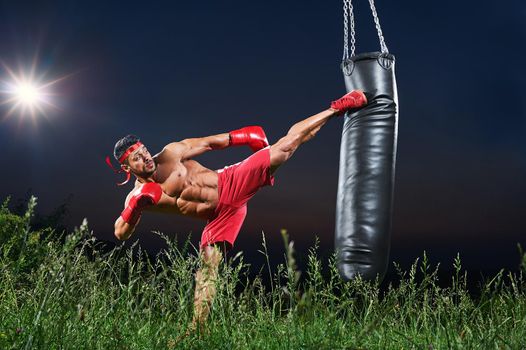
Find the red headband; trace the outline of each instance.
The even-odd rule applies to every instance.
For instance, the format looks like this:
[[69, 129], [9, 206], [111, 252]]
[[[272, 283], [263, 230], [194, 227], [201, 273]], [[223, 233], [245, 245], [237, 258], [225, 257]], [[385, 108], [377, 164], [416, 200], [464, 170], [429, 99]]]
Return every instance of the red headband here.
[[127, 158], [130, 154], [143, 145], [140, 141], [138, 141], [127, 149], [122, 155], [119, 159], [119, 163], [123, 164], [123, 163]]
[[[140, 141], [138, 141], [127, 149], [119, 159], [119, 163], [122, 164], [127, 158], [130, 154], [143, 145]], [[112, 164], [109, 156], [106, 157], [106, 161], [107, 165], [115, 171], [113, 172], [119, 173], [126, 172], [122, 169], [117, 170]], [[131, 174], [128, 170], [125, 181], [121, 183], [117, 183], [118, 186], [121, 186], [125, 184], [130, 180]]]

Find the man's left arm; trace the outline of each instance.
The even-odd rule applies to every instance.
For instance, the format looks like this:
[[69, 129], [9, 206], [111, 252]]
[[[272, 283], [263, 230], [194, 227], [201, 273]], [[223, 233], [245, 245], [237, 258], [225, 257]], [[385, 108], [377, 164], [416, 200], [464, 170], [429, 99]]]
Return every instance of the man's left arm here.
[[240, 129], [225, 133], [199, 138], [191, 138], [169, 144], [165, 147], [167, 148], [181, 154], [184, 159], [192, 158], [211, 150], [223, 149], [232, 146], [247, 145], [255, 152], [269, 145], [265, 134], [263, 130], [260, 126], [249, 126]]

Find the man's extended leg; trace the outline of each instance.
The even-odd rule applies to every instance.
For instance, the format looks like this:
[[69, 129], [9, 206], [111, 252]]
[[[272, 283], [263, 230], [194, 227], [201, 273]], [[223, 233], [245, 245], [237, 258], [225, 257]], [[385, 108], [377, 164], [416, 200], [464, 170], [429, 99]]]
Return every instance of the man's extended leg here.
[[275, 172], [279, 166], [288, 160], [299, 146], [313, 138], [316, 134], [327, 121], [333, 117], [342, 113], [349, 109], [361, 107], [367, 103], [365, 96], [362, 91], [352, 91], [336, 101], [332, 103], [330, 108], [295, 124], [291, 127], [287, 134], [277, 142], [270, 147], [270, 155], [271, 173]]

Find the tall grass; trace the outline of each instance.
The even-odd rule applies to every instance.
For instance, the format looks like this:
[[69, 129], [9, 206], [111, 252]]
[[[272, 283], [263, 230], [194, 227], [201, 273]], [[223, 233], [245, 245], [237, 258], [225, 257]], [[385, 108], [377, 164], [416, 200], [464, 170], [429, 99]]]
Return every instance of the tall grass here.
[[[31, 198], [26, 215], [17, 217], [8, 211], [6, 201], [0, 212], [0, 349], [173, 349], [180, 348], [203, 349], [443, 349], [448, 348], [517, 349], [526, 347], [526, 288], [525, 277], [526, 259], [523, 253], [522, 270], [516, 274], [502, 271], [481, 285], [479, 294], [475, 297], [468, 293], [466, 272], [462, 270], [460, 259], [456, 258], [449, 288], [438, 285], [438, 266], [430, 266], [426, 255], [416, 261], [407, 272], [398, 268], [399, 281], [382, 291], [378, 284], [359, 280], [345, 283], [339, 278], [333, 255], [325, 267], [316, 254], [317, 245], [309, 251], [308, 266], [301, 279], [294, 260], [294, 248], [284, 231], [286, 263], [278, 266], [273, 274], [270, 260], [262, 270], [273, 282], [263, 283], [263, 276], [249, 277], [248, 266], [240, 253], [222, 267], [217, 295], [209, 321], [203, 332], [183, 337], [192, 316], [194, 273], [199, 263], [194, 251], [187, 245], [182, 249], [165, 237], [169, 248], [152, 260], [137, 246], [103, 252], [90, 232], [86, 222], [69, 234], [63, 235], [50, 229], [37, 232], [31, 230], [30, 220], [37, 201]], [[266, 244], [264, 240], [261, 251], [268, 257]]]

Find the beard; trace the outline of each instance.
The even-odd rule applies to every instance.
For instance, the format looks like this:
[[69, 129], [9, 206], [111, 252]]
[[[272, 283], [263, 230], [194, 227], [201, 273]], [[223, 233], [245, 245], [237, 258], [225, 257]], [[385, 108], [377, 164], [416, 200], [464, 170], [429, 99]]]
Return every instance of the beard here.
[[154, 164], [150, 168], [145, 165], [141, 171], [138, 171], [134, 172], [135, 175], [142, 178], [148, 178], [152, 176], [155, 172], [157, 168], [157, 166], [155, 162], [152, 163]]

